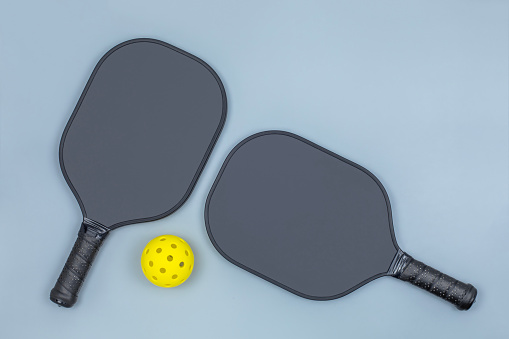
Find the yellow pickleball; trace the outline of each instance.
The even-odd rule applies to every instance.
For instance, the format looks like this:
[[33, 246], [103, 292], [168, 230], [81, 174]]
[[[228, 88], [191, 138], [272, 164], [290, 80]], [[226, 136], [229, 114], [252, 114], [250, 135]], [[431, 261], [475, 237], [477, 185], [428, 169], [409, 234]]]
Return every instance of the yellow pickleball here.
[[161, 235], [151, 240], [144, 248], [141, 258], [141, 266], [144, 274], [149, 281], [155, 285], [166, 288], [178, 286], [188, 279], [192, 272], [194, 263], [194, 256], [190, 246], [182, 238], [172, 235]]

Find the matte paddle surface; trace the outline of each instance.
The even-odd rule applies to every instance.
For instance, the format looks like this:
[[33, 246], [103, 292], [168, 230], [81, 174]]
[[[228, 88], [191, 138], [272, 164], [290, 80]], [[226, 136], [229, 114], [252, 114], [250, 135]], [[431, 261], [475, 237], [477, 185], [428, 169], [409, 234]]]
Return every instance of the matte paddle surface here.
[[110, 51], [98, 64], [84, 91], [62, 138], [60, 157], [62, 169], [81, 206], [84, 216], [112, 228], [135, 222], [152, 220], [169, 214], [183, 203], [190, 193], [223, 126], [226, 112], [226, 99], [223, 87], [217, 75], [202, 61], [172, 46], [156, 40], [138, 39], [121, 44]]
[[274, 131], [261, 133], [245, 139], [230, 153], [217, 178], [207, 200], [205, 219], [210, 238], [217, 249], [229, 260], [245, 269], [303, 297], [323, 300], [336, 298], [387, 272], [397, 251], [397, 247], [393, 235], [389, 201], [384, 189], [376, 178], [363, 168], [298, 136], [284, 132]]

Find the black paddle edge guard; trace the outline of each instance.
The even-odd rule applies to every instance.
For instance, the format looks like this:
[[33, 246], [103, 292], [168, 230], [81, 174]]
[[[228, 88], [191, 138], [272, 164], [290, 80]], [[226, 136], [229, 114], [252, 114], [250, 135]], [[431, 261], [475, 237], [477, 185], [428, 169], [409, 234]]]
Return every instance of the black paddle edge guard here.
[[61, 273], [55, 285], [50, 294], [50, 300], [60, 306], [68, 308], [72, 307], [77, 301], [79, 292], [89, 270], [102, 244], [109, 233], [109, 229], [90, 220], [86, 219], [82, 224], [78, 233], [78, 237], [72, 249]]
[[473, 285], [461, 282], [413, 258], [404, 252], [399, 251], [393, 262], [388, 273], [393, 276], [401, 280], [406, 281], [431, 293], [455, 305], [458, 310], [466, 310], [470, 309], [476, 298], [477, 294], [477, 290]]
[[345, 296], [374, 280], [391, 274], [387, 272], [382, 272], [372, 276], [360, 282], [351, 288], [341, 293], [328, 296], [316, 296], [302, 293], [243, 264], [230, 257], [219, 245], [215, 239], [209, 221], [209, 206], [216, 188], [230, 161], [237, 151], [245, 144], [254, 139], [268, 135], [281, 135], [293, 138], [309, 145], [364, 172], [378, 185], [382, 192], [385, 200], [387, 209], [390, 235], [396, 251], [395, 256], [390, 265], [389, 272], [393, 266], [399, 253], [402, 252], [397, 243], [394, 232], [391, 207], [389, 197], [383, 185], [375, 175], [365, 168], [360, 165], [341, 156], [305, 138], [290, 132], [279, 130], [268, 130], [253, 134], [245, 138], [234, 147], [227, 156], [222, 165], [213, 183], [206, 200], [204, 211], [204, 218], [206, 230], [209, 238], [214, 247], [226, 260], [250, 273], [263, 279], [300, 297], [315, 301], [325, 301], [334, 300]]
[[216, 130], [203, 158], [194, 176], [190, 185], [182, 199], [174, 206], [164, 213], [155, 216], [123, 221], [112, 225], [108, 225], [109, 229], [112, 230], [122, 226], [139, 223], [154, 221], [168, 216], [180, 208], [187, 200], [190, 196], [208, 160], [225, 124], [227, 115], [227, 100], [226, 91], [222, 82], [217, 73], [203, 60], [179, 48], [160, 40], [149, 38], [136, 38], [121, 43], [112, 48], [99, 60], [86, 84], [84, 89], [72, 114], [65, 127], [60, 141], [59, 150], [59, 161], [61, 170], [64, 178], [76, 199], [85, 218], [88, 216], [84, 205], [77, 191], [71, 181], [66, 171], [63, 159], [63, 150], [66, 137], [68, 132], [97, 73], [104, 62], [111, 54], [121, 48], [134, 43], [145, 42], [157, 44], [173, 50], [199, 63], [210, 72], [217, 82], [221, 92], [223, 106], [221, 119], [219, 125]]

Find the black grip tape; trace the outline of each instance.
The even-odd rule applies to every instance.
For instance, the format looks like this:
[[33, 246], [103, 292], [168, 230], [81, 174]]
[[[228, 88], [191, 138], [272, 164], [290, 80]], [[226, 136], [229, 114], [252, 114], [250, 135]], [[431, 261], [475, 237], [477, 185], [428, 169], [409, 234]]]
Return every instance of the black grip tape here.
[[473, 285], [464, 283], [453, 278], [415, 259], [403, 252], [404, 258], [400, 259], [404, 264], [400, 266], [394, 276], [401, 280], [406, 281], [427, 291], [453, 304], [460, 310], [468, 310], [474, 302], [477, 294], [477, 290]]
[[69, 308], [73, 306], [77, 300], [79, 291], [101, 245], [108, 234], [108, 230], [101, 229], [88, 224], [82, 223], [81, 227], [78, 233], [78, 237], [59, 277], [55, 285], [50, 294], [50, 300], [61, 306]]

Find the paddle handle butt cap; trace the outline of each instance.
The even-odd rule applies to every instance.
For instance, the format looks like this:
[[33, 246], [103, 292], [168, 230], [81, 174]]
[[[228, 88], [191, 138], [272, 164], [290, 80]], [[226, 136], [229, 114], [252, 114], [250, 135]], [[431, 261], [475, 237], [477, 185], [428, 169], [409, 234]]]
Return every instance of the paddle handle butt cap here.
[[453, 304], [460, 310], [469, 310], [476, 298], [477, 294], [477, 290], [473, 285], [461, 282], [421, 262], [402, 252], [399, 265], [393, 274], [396, 278], [406, 281], [427, 291]]
[[82, 223], [77, 239], [75, 243], [60, 275], [55, 285], [50, 294], [50, 300], [60, 306], [70, 308], [76, 303], [80, 289], [91, 266], [102, 244], [108, 233], [108, 231], [100, 230], [90, 225]]

